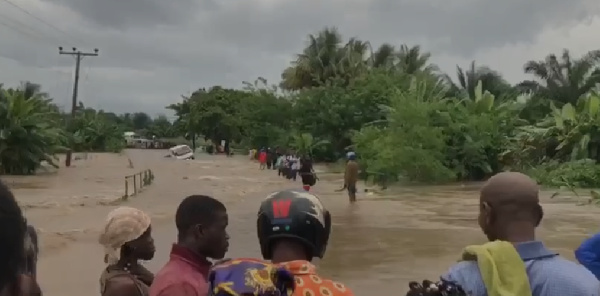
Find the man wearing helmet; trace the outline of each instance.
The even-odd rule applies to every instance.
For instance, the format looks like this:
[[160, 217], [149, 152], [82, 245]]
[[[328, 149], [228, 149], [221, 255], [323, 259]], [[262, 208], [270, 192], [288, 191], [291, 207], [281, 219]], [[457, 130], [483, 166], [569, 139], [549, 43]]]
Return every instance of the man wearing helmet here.
[[257, 232], [262, 254], [264, 258], [276, 264], [280, 264], [287, 268], [295, 277], [296, 286], [293, 295], [304, 296], [316, 296], [320, 295], [335, 296], [350, 296], [354, 295], [345, 285], [319, 277], [316, 273], [316, 268], [311, 262], [314, 257], [323, 258], [331, 230], [331, 218], [329, 213], [323, 206], [318, 197], [308, 192], [301, 190], [286, 190], [272, 193], [261, 203], [258, 215], [257, 226]]

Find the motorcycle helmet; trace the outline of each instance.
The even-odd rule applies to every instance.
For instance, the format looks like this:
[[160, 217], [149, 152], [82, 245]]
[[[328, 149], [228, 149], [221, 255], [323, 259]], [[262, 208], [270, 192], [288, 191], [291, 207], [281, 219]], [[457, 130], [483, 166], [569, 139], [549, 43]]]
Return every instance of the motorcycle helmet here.
[[293, 239], [303, 244], [310, 253], [309, 256], [314, 257], [323, 258], [331, 231], [331, 220], [330, 213], [326, 210], [317, 196], [304, 190], [285, 190], [272, 193], [261, 203], [258, 214], [257, 227], [257, 233], [263, 258], [269, 260], [272, 258], [272, 248], [273, 244], [277, 239], [284, 238]]

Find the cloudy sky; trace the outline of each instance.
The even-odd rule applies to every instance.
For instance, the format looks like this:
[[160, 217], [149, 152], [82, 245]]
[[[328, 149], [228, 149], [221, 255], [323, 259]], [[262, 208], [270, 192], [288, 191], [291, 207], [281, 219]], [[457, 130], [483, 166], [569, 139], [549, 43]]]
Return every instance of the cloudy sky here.
[[118, 112], [146, 111], [152, 114], [167, 113], [163, 106], [180, 100], [180, 96], [203, 86], [220, 85], [238, 88], [244, 80], [252, 81], [259, 75], [274, 83], [278, 82], [281, 72], [305, 43], [307, 34], [316, 32], [326, 26], [336, 26], [345, 37], [358, 37], [375, 45], [387, 42], [395, 45], [416, 44], [433, 53], [433, 61], [444, 70], [454, 73], [456, 65], [467, 66], [472, 59], [503, 73], [509, 81], [516, 82], [526, 77], [522, 72], [523, 62], [532, 59], [542, 59], [549, 53], [568, 48], [575, 56], [600, 47], [600, 1], [595, 0], [364, 0], [56, 0], [0, 0], [0, 81], [10, 86], [25, 80], [40, 83], [62, 106], [69, 107], [75, 58], [58, 54], [57, 46], [74, 47], [89, 51], [96, 47], [100, 49], [100, 56], [84, 59], [81, 70], [80, 98], [86, 105]]

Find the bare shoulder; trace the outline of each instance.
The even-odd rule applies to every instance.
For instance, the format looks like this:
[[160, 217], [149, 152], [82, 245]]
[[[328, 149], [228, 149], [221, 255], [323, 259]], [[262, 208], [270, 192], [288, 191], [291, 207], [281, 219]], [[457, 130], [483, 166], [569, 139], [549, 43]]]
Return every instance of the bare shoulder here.
[[25, 275], [21, 275], [21, 281], [20, 286], [22, 295], [31, 296], [41, 296], [42, 294], [41, 288], [35, 280], [29, 276]]
[[141, 296], [139, 289], [135, 281], [131, 277], [125, 276], [115, 276], [106, 282], [106, 286], [102, 296], [125, 296], [123, 295], [130, 296]]

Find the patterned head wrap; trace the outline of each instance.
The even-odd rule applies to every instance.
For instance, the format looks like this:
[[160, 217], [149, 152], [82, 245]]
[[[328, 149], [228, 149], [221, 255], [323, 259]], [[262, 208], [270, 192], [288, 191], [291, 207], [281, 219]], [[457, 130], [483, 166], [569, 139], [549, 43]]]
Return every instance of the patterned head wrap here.
[[234, 259], [224, 263], [214, 266], [209, 276], [209, 296], [240, 296], [244, 295], [265, 296], [291, 296], [294, 289], [294, 278], [292, 274], [284, 268], [265, 262], [254, 259]]
[[99, 238], [99, 243], [104, 247], [105, 255], [105, 262], [109, 264], [115, 264], [120, 258], [120, 250], [123, 245], [138, 238], [150, 227], [151, 219], [147, 214], [140, 210], [130, 207], [120, 207], [110, 212], [107, 217], [104, 228]]

